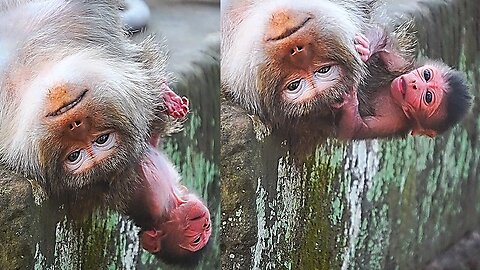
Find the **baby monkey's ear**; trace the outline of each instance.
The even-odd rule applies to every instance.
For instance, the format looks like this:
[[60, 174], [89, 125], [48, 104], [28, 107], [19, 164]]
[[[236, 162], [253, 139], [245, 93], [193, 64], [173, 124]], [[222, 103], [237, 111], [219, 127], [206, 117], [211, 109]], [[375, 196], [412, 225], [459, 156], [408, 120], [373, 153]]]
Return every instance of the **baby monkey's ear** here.
[[157, 230], [153, 229], [152, 230], [148, 230], [140, 232], [140, 241], [144, 249], [151, 253], [158, 253], [161, 249], [161, 239], [164, 235], [161, 230]]
[[413, 136], [427, 136], [431, 138], [434, 138], [437, 134], [437, 132], [435, 130], [419, 128], [420, 127], [414, 127], [416, 128], [412, 129], [411, 134]]

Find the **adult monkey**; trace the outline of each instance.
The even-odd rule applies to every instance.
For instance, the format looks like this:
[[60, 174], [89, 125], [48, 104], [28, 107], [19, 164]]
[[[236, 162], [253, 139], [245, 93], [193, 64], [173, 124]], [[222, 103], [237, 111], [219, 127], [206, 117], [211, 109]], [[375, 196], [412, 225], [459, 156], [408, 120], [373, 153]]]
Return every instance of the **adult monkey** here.
[[[159, 137], [165, 135], [175, 124], [175, 118], [182, 118], [188, 111], [187, 100], [176, 95], [167, 85], [170, 79], [165, 69], [166, 56], [150, 37], [139, 44], [132, 43], [126, 36], [119, 19], [117, 2], [104, 0], [66, 1], [55, 0], [37, 1], [16, 0], [0, 2], [0, 162], [11, 170], [37, 180], [51, 197], [67, 205], [67, 210], [84, 212], [98, 206], [108, 206], [127, 213], [141, 186], [151, 182], [160, 172], [148, 175], [139, 173], [146, 165], [142, 161], [148, 158], [155, 149]], [[170, 201], [172, 197], [162, 194], [154, 194], [155, 199]], [[157, 164], [175, 170], [169, 162], [159, 160]], [[151, 212], [150, 215], [166, 215], [162, 212]], [[197, 200], [192, 200], [194, 204], [203, 204]], [[184, 194], [184, 200], [190, 200], [188, 196]], [[175, 181], [169, 178], [161, 181]]]
[[365, 67], [354, 45], [354, 38], [365, 29], [365, 21], [369, 1], [332, 1], [326, 0], [310, 1], [306, 0], [296, 1], [258, 1], [241, 0], [222, 3], [222, 61], [221, 65], [222, 87], [228, 97], [245, 108], [251, 113], [257, 114], [266, 122], [275, 128], [285, 129], [294, 133], [306, 131], [302, 127], [317, 128], [320, 119], [333, 119], [331, 106], [341, 102], [344, 94], [361, 82], [365, 75]]
[[444, 132], [460, 122], [470, 109], [472, 97], [468, 89], [468, 84], [463, 73], [453, 70], [444, 63], [427, 59], [414, 61], [414, 35], [410, 31], [410, 23], [404, 23], [391, 32], [380, 26], [371, 29], [367, 35], [371, 40], [370, 46], [368, 40], [359, 40], [363, 47], [371, 48], [372, 56], [367, 62], [371, 76], [358, 88], [360, 100], [357, 99], [356, 90], [346, 95], [338, 130], [338, 137], [346, 139], [357, 139], [383, 137], [406, 136], [410, 131], [412, 135], [423, 135], [432, 137]]

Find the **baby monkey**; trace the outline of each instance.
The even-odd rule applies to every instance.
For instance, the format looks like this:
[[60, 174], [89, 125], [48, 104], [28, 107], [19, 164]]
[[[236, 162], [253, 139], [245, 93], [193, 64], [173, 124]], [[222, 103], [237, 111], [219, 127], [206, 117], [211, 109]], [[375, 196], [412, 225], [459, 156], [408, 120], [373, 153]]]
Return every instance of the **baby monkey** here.
[[137, 171], [143, 181], [141, 187], [137, 188], [127, 212], [136, 224], [141, 227], [140, 241], [144, 249], [154, 254], [165, 263], [187, 266], [196, 265], [203, 255], [212, 232], [209, 210], [196, 196], [188, 191], [185, 187], [180, 185], [178, 179], [180, 178], [173, 166], [164, 155], [160, 154], [154, 142], [149, 148]]
[[390, 34], [384, 29], [377, 27], [367, 33], [367, 37], [358, 35], [355, 40], [357, 50], [367, 65], [371, 76], [364, 83], [359, 86], [360, 99], [357, 99], [357, 88], [345, 95], [337, 131], [337, 136], [342, 139], [354, 139], [377, 138], [404, 136], [410, 132], [413, 135], [422, 135], [433, 137], [446, 131], [461, 121], [469, 111], [472, 103], [472, 97], [468, 90], [468, 85], [463, 73], [452, 69], [442, 62], [432, 60], [414, 61], [413, 50], [414, 43], [413, 34], [408, 32], [409, 25], [403, 24]]

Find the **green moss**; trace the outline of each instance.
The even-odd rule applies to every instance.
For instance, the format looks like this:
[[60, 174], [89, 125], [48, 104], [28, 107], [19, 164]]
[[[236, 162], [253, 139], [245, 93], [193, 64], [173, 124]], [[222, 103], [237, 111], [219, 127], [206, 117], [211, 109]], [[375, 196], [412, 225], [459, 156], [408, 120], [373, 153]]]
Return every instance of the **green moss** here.
[[[296, 259], [293, 269], [335, 269], [339, 264], [339, 256], [336, 261], [334, 254], [339, 254], [345, 242], [338, 238], [343, 228], [342, 220], [344, 215], [345, 208], [341, 199], [343, 194], [343, 188], [338, 177], [343, 169], [343, 158], [344, 152], [343, 148], [328, 142], [324, 147], [319, 147], [316, 152], [305, 164], [305, 172], [303, 178], [305, 185], [305, 197], [304, 202], [306, 206], [304, 210], [305, 222], [304, 232], [301, 248], [291, 256]], [[329, 203], [334, 200], [334, 204]]]

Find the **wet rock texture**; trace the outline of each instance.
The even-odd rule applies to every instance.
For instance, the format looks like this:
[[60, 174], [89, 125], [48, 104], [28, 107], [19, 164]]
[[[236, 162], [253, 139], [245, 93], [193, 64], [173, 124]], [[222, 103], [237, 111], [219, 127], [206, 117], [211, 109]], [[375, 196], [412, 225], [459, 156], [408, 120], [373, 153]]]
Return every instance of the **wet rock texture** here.
[[[253, 116], [224, 100], [221, 109], [221, 178], [222, 208], [221, 241], [223, 269], [422, 269], [428, 265], [429, 269], [478, 269], [478, 237], [472, 240], [473, 245], [467, 245], [477, 256], [463, 255], [455, 245], [468, 233], [479, 228], [480, 220], [480, 173], [478, 169], [480, 155], [479, 116], [479, 102], [475, 102], [472, 112], [462, 124], [446, 134], [435, 139], [409, 137], [395, 140], [371, 140], [343, 143], [330, 139], [318, 146], [313, 154], [300, 158], [294, 156], [281, 139], [272, 134]], [[419, 44], [419, 55], [442, 59], [451, 66], [466, 71], [474, 96], [479, 97], [480, 3], [475, 0], [441, 1], [411, 1], [392, 1], [387, 7], [388, 13], [398, 21], [414, 18]], [[450, 267], [446, 255], [455, 260], [460, 268]]]

